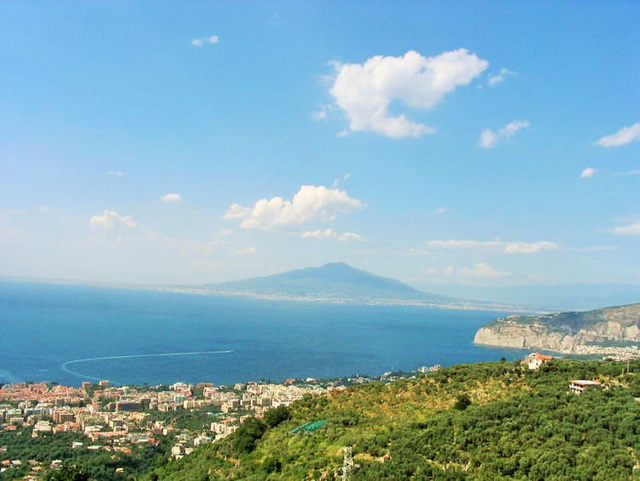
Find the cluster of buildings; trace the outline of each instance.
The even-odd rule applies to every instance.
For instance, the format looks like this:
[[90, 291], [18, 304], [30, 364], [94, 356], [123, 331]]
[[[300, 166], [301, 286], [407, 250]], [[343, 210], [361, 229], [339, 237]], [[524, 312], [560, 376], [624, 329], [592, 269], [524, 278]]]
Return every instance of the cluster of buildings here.
[[617, 361], [623, 361], [632, 360], [640, 358], [640, 350], [637, 345], [633, 345], [624, 347], [620, 346], [616, 347], [609, 347], [594, 345], [577, 345], [572, 353], [580, 355], [590, 355], [601, 356], [606, 359]]
[[[206, 383], [195, 384], [177, 383], [170, 386], [139, 387], [127, 386], [114, 387], [106, 379], [96, 385], [85, 381], [80, 388], [40, 383], [17, 383], [4, 385], [0, 390], [0, 430], [28, 433], [34, 438], [65, 432], [76, 432], [80, 440], [73, 442], [69, 449], [101, 450], [129, 454], [139, 446], [159, 445], [163, 439], [171, 439], [170, 455], [177, 459], [191, 453], [195, 447], [226, 437], [237, 429], [238, 424], [250, 416], [262, 416], [267, 409], [290, 404], [308, 394], [319, 394], [331, 389], [342, 389], [338, 382], [321, 385], [310, 379], [303, 381], [290, 379], [281, 384], [248, 382], [224, 387]], [[38, 479], [38, 471], [45, 468], [57, 468], [61, 461], [55, 460], [47, 467], [33, 460], [12, 459], [0, 445], [0, 474], [11, 469], [30, 467], [30, 474], [22, 479]], [[198, 430], [179, 428], [173, 421], [173, 415], [185, 410], [207, 412], [209, 422], [203, 423]]]

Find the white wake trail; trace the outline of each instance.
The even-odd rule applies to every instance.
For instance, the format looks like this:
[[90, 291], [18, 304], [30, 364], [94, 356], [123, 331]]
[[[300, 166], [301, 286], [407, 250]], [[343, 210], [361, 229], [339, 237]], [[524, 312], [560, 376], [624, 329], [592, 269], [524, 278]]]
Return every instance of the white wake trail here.
[[93, 380], [101, 380], [102, 378], [91, 376], [69, 368], [68, 366], [81, 363], [95, 361], [115, 360], [141, 358], [163, 357], [180, 356], [210, 355], [213, 354], [228, 354], [233, 352], [233, 350], [219, 350], [217, 351], [206, 351], [184, 352], [155, 353], [149, 354], [137, 354], [88, 358], [77, 359], [68, 361], [61, 365], [62, 370], [75, 376]]

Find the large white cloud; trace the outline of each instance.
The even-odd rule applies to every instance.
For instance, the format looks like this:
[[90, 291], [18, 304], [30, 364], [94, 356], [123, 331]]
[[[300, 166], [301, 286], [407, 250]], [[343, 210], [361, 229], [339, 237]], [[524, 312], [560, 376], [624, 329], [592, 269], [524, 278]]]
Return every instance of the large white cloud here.
[[445, 95], [453, 91], [458, 87], [468, 84], [488, 67], [489, 63], [464, 49], [452, 50], [433, 57], [425, 57], [415, 51], [410, 51], [400, 57], [378, 55], [370, 58], [362, 64], [335, 64], [336, 73], [330, 92], [335, 100], [335, 104], [347, 115], [350, 131], [372, 131], [394, 138], [418, 136], [434, 132], [433, 128], [420, 123], [413, 122], [404, 115], [393, 116], [389, 111], [390, 104], [397, 99], [410, 108], [428, 110], [441, 102]]
[[107, 231], [119, 229], [128, 230], [137, 227], [137, 224], [130, 215], [123, 216], [114, 211], [109, 210], [105, 210], [102, 215], [95, 215], [90, 218], [90, 225], [93, 230], [103, 230]]
[[542, 251], [556, 250], [560, 250], [560, 245], [553, 242], [545, 241], [540, 241], [531, 243], [521, 242], [506, 242], [498, 240], [488, 241], [464, 240], [454, 240], [433, 240], [428, 242], [427, 245], [430, 248], [447, 249], [481, 249], [498, 250], [506, 254], [531, 254], [538, 253]]
[[331, 189], [323, 186], [303, 185], [291, 201], [278, 197], [267, 199], [262, 199], [256, 202], [253, 207], [245, 207], [234, 203], [225, 214], [223, 218], [227, 220], [239, 220], [242, 228], [247, 229], [270, 230], [280, 230], [290, 228], [311, 221], [329, 221], [334, 220], [340, 215], [362, 208], [362, 204], [360, 200], [350, 197], [345, 191], [335, 188]]
[[634, 141], [640, 141], [640, 123], [637, 123], [630, 126], [621, 128], [621, 129], [613, 134], [601, 138], [595, 143], [598, 145], [604, 147], [616, 147], [628, 144]]
[[480, 148], [490, 148], [504, 141], [508, 141], [510, 139], [519, 131], [530, 126], [530, 122], [526, 121], [514, 120], [502, 128], [496, 131], [489, 129], [484, 129], [481, 133], [479, 141]]

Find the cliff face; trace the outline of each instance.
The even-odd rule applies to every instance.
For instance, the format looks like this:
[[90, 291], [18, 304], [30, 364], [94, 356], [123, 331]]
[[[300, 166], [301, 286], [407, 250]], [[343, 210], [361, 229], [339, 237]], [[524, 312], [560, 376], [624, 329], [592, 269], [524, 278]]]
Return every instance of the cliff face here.
[[518, 348], [535, 348], [569, 353], [574, 351], [577, 346], [594, 343], [599, 344], [609, 341], [640, 343], [640, 303], [624, 306], [599, 309], [592, 311], [563, 313], [540, 316], [512, 316], [497, 319], [481, 328], [475, 335], [474, 342], [480, 344]]

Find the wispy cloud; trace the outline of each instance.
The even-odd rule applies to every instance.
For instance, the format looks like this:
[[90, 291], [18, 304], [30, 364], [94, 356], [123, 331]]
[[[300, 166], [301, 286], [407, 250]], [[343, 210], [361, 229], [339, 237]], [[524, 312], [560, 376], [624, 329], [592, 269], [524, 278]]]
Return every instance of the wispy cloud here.
[[502, 128], [496, 131], [487, 128], [482, 131], [479, 140], [479, 146], [483, 148], [490, 148], [495, 146], [498, 144], [509, 140], [519, 131], [530, 126], [530, 122], [526, 121], [514, 120]]
[[575, 248], [575, 251], [583, 253], [592, 253], [609, 252], [619, 250], [619, 246], [589, 246], [585, 247]]
[[597, 169], [591, 167], [587, 167], [581, 172], [580, 177], [581, 178], [590, 178], [594, 176], [596, 174], [597, 170]]
[[432, 268], [422, 271], [422, 274], [429, 277], [434, 277], [473, 278], [489, 278], [493, 279], [511, 276], [512, 274], [508, 272], [499, 271], [486, 263], [477, 263], [472, 267], [466, 267], [458, 268], [453, 265], [451, 265], [442, 269]]
[[361, 64], [350, 64], [334, 63], [335, 75], [330, 91], [337, 107], [343, 111], [349, 121], [349, 132], [368, 131], [378, 133], [391, 138], [416, 137], [435, 132], [434, 128], [409, 120], [404, 114], [395, 116], [389, 113], [389, 104], [398, 100], [411, 109], [429, 110], [441, 102], [443, 98], [457, 88], [468, 84], [488, 67], [489, 63], [464, 49], [454, 50], [432, 57], [425, 57], [415, 51], [410, 51], [400, 57], [378, 55], [370, 58]]
[[128, 230], [136, 228], [137, 224], [130, 215], [123, 216], [114, 211], [108, 210], [104, 210], [103, 214], [92, 216], [89, 221], [92, 229], [97, 230], [109, 231], [114, 230]]
[[351, 177], [351, 173], [346, 173], [340, 178], [338, 178], [334, 179], [333, 184], [333, 188], [337, 188], [341, 183], [345, 182]]
[[640, 220], [635, 222], [616, 227], [611, 231], [616, 235], [627, 236], [631, 236], [640, 235]]
[[219, 37], [216, 35], [212, 35], [210, 36], [203, 37], [199, 38], [196, 38], [191, 41], [191, 45], [195, 47], [202, 47], [206, 45], [217, 44], [219, 41]]
[[330, 228], [322, 230], [308, 231], [301, 234], [301, 237], [307, 239], [330, 239], [339, 241], [343, 242], [354, 241], [365, 241], [364, 237], [354, 233], [348, 232], [343, 233], [339, 233]]
[[493, 75], [489, 73], [488, 84], [489, 86], [494, 87], [505, 81], [508, 77], [517, 77], [517, 72], [510, 70], [506, 68], [501, 68], [498, 74]]
[[169, 193], [161, 197], [161, 201], [167, 203], [178, 203], [182, 201], [182, 198], [180, 194], [174, 193]]
[[311, 113], [311, 117], [313, 120], [320, 121], [325, 120], [330, 112], [334, 109], [334, 106], [330, 104], [326, 104], [328, 105], [323, 105], [317, 110]]
[[109, 176], [118, 177], [124, 176], [124, 172], [122, 171], [109, 171], [108, 174]]
[[257, 248], [252, 246], [248, 246], [250, 247], [239, 248], [235, 249], [234, 252], [235, 254], [245, 256], [251, 255], [255, 255], [257, 252]]
[[545, 251], [561, 250], [561, 246], [553, 242], [545, 241], [541, 241], [529, 243], [525, 242], [507, 242], [499, 240], [486, 241], [466, 240], [460, 240], [455, 239], [451, 240], [432, 240], [427, 243], [427, 247], [433, 249], [480, 249], [501, 251], [506, 254], [533, 254]]
[[610, 135], [605, 136], [596, 141], [596, 144], [602, 147], [617, 147], [625, 145], [635, 141], [640, 141], [640, 123], [637, 123], [630, 126], [621, 128], [620, 130]]
[[618, 172], [614, 173], [614, 175], [621, 176], [639, 176], [640, 174], [640, 170], [630, 170], [632, 171], [628, 171]]
[[223, 217], [224, 219], [240, 221], [240, 227], [244, 229], [273, 230], [283, 230], [312, 221], [333, 221], [340, 215], [362, 208], [362, 202], [349, 196], [345, 191], [335, 188], [331, 189], [323, 186], [303, 185], [292, 200], [286, 200], [281, 197], [258, 200], [253, 207], [246, 207], [236, 204], [231, 205]]

